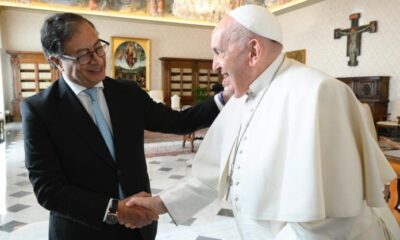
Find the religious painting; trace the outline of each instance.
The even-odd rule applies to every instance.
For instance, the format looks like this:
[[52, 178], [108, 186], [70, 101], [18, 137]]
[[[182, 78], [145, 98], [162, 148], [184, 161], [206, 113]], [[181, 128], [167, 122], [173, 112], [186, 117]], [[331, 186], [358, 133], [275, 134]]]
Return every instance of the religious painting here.
[[116, 79], [123, 79], [135, 81], [141, 87], [146, 90], [150, 90], [150, 40], [148, 39], [133, 38], [123, 37], [112, 37], [112, 68], [111, 75]]
[[82, 14], [97, 15], [135, 19], [173, 23], [191, 24], [214, 27], [217, 22], [231, 10], [243, 5], [250, 4], [254, 4], [266, 7], [275, 13], [282, 13], [298, 9], [319, 2], [315, 0], [218, 0], [0, 0], [0, 6], [6, 6], [31, 9], [39, 9], [47, 11], [66, 12], [72, 12]]
[[306, 63], [306, 50], [304, 49], [300, 49], [302, 50], [299, 50], [289, 51], [284, 54], [289, 58], [296, 60], [304, 64]]

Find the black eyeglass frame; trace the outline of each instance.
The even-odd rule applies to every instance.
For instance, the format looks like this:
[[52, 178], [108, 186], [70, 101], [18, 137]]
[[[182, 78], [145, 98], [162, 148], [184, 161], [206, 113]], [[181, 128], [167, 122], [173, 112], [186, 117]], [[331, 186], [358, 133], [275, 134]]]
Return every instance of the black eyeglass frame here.
[[[75, 61], [82, 65], [87, 64], [93, 59], [93, 54], [95, 54], [99, 57], [101, 57], [107, 54], [109, 47], [110, 43], [104, 40], [100, 39], [99, 38], [99, 42], [101, 42], [101, 46], [97, 47], [92, 51], [89, 51], [86, 53], [76, 57], [71, 56], [62, 54], [61, 57], [65, 59]], [[82, 57], [86, 57], [84, 56], [89, 56], [88, 60], [83, 62], [79, 61]], [[100, 55], [99, 52], [101, 50], [105, 51], [104, 52], [100, 52]]]

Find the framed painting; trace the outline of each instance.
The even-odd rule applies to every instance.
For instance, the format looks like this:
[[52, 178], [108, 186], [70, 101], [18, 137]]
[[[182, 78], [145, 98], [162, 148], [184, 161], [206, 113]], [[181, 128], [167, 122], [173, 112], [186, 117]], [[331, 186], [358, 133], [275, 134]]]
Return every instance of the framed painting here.
[[131, 80], [137, 82], [139, 86], [146, 90], [150, 90], [150, 40], [148, 39], [135, 38], [123, 37], [112, 37], [111, 45], [112, 51], [112, 65], [111, 74], [113, 78], [118, 79], [122, 79]]
[[290, 51], [285, 53], [285, 55], [289, 58], [291, 58], [300, 62], [304, 64], [306, 63], [306, 49], [302, 49], [300, 50]]

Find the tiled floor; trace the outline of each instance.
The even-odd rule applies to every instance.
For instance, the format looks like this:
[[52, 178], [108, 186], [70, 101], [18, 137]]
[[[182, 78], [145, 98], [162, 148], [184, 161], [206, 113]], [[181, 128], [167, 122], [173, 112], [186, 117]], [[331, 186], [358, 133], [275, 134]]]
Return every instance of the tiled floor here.
[[[6, 129], [6, 142], [0, 143], [0, 240], [38, 240], [47, 239], [47, 228], [48, 212], [38, 205], [27, 177], [27, 171], [24, 165], [23, 138], [20, 124], [7, 124]], [[232, 240], [239, 239], [232, 213], [227, 203], [216, 201], [197, 214], [183, 225], [178, 227], [173, 224], [170, 217], [167, 214], [160, 216], [157, 240]], [[166, 188], [175, 184], [189, 174], [192, 161], [194, 154], [183, 154], [175, 156], [160, 156], [147, 159], [149, 172], [153, 194], [156, 194]], [[151, 148], [156, 147], [151, 144]], [[167, 145], [163, 142], [163, 146]]]

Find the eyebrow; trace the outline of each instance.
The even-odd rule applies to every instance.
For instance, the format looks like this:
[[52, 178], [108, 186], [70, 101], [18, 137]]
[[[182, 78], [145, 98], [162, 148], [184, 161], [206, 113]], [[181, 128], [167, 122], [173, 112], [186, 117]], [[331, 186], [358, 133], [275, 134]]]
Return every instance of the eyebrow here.
[[[76, 52], [77, 54], [85, 52], [89, 52], [91, 50], [88, 48], [84, 48], [82, 49], [78, 49]], [[98, 42], [101, 42], [99, 38], [93, 45], [92, 47], [94, 47], [100, 43]]]
[[218, 54], [223, 52], [223, 50], [219, 48], [214, 47], [213, 50], [214, 53]]

